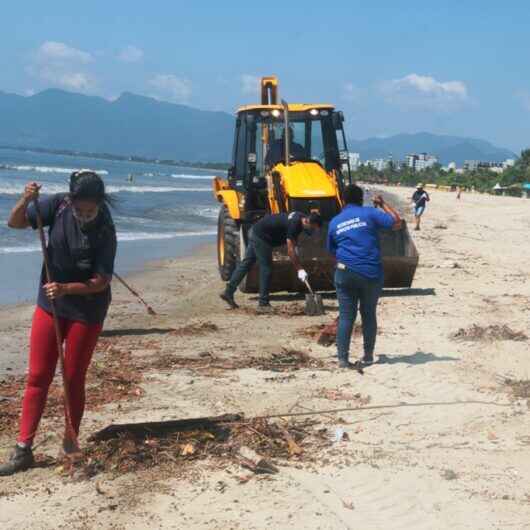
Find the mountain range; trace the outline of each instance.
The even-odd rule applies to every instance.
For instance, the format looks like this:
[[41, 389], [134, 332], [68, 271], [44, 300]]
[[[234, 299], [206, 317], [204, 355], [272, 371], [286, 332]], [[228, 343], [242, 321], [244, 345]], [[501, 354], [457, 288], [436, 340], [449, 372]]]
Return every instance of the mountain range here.
[[386, 158], [391, 156], [396, 160], [403, 160], [408, 153], [429, 153], [437, 156], [441, 164], [447, 164], [454, 161], [459, 167], [467, 160], [478, 160], [490, 162], [501, 162], [509, 158], [516, 158], [516, 154], [508, 149], [495, 146], [487, 141], [478, 139], [454, 136], [440, 135], [423, 132], [412, 134], [400, 134], [384, 138], [370, 138], [363, 140], [348, 140], [349, 151], [360, 153], [362, 160], [378, 158]]
[[[170, 103], [126, 92], [114, 101], [55, 89], [48, 89], [29, 97], [0, 92], [0, 145], [74, 150], [87, 152], [179, 160], [211, 162], [227, 161], [231, 156], [234, 126], [234, 116], [226, 112], [204, 111], [184, 105]], [[443, 165], [453, 161], [461, 166], [465, 160], [502, 161], [516, 156], [510, 150], [494, 146], [485, 140], [423, 133], [401, 134], [385, 138], [370, 138], [363, 140], [349, 140], [349, 151], [360, 153], [362, 160], [392, 156], [396, 159], [404, 159], [405, 154], [425, 152], [437, 155]]]

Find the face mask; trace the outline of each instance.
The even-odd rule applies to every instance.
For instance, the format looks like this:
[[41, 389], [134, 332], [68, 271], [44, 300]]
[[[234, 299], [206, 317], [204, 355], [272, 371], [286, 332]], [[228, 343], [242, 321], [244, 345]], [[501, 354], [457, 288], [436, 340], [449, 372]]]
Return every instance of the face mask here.
[[73, 215], [79, 223], [81, 229], [86, 229], [90, 227], [94, 222], [97, 218], [99, 214], [99, 207], [96, 208], [92, 214], [88, 215], [84, 215], [79, 212], [74, 206], [72, 210]]

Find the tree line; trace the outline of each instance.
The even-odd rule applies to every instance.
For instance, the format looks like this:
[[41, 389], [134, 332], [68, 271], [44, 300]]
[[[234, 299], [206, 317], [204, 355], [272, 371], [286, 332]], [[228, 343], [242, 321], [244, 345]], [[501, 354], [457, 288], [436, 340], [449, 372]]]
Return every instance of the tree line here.
[[521, 151], [521, 156], [516, 161], [513, 167], [509, 167], [501, 173], [497, 173], [484, 168], [458, 173], [453, 170], [446, 171], [442, 169], [441, 165], [437, 164], [432, 167], [418, 171], [414, 171], [408, 167], [397, 167], [391, 164], [381, 172], [369, 166], [361, 166], [352, 172], [352, 178], [359, 181], [379, 183], [399, 184], [406, 186], [413, 186], [418, 182], [435, 184], [439, 186], [450, 186], [454, 188], [473, 189], [480, 192], [491, 192], [494, 186], [498, 183], [503, 187], [509, 188], [508, 193], [515, 195], [521, 194], [522, 183], [530, 183], [530, 149]]

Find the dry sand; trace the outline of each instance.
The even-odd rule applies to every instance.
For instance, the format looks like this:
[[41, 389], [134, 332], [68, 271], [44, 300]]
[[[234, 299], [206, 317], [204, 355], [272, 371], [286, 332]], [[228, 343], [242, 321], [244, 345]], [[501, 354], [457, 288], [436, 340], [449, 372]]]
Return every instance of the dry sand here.
[[[266, 356], [293, 347], [323, 361], [328, 370], [305, 368], [285, 374], [248, 368], [209, 372], [185, 368], [162, 371], [142, 369], [139, 396], [87, 411], [81, 439], [112, 422], [170, 419], [243, 412], [248, 416], [276, 412], [347, 408], [352, 410], [312, 417], [331, 435], [340, 425], [350, 438], [315, 452], [313, 461], [281, 461], [279, 474], [254, 477], [242, 485], [236, 477], [249, 475], [234, 462], [193, 461], [182, 464], [182, 474], [161, 467], [118, 476], [109, 472], [89, 480], [76, 480], [57, 473], [54, 464], [0, 480], [0, 528], [5, 529], [106, 528], [311, 529], [530, 529], [530, 399], [515, 397], [502, 378], [530, 380], [530, 340], [503, 340], [498, 330], [481, 340], [457, 340], [450, 335], [474, 326], [508, 325], [511, 330], [528, 333], [530, 318], [529, 244], [530, 200], [466, 194], [458, 202], [453, 194], [433, 192], [421, 232], [412, 232], [422, 259], [411, 291], [399, 294], [387, 292], [379, 305], [380, 329], [376, 351], [387, 360], [367, 369], [364, 375], [335, 370], [333, 346], [326, 349], [299, 331], [331, 320], [336, 314], [336, 300], [327, 298], [328, 314], [322, 317], [287, 316], [303, 303], [281, 295], [272, 301], [282, 314], [254, 317], [255, 296], [237, 295], [243, 309], [229, 312], [216, 297], [221, 288], [212, 248], [203, 249], [195, 257], [163, 262], [131, 280], [161, 315], [150, 318], [119, 284], [114, 286], [114, 304], [106, 326], [108, 338], [140, 359], [166, 354], [182, 357], [198, 357], [202, 352], [225, 359]], [[0, 328], [4, 367], [17, 371], [29, 326], [31, 307], [2, 310]], [[56, 456], [61, 435], [56, 417], [44, 421], [39, 435], [37, 452]], [[190, 336], [167, 331], [199, 321], [215, 324], [219, 330]], [[0, 453], [7, 453], [13, 441], [6, 436], [0, 437]], [[388, 189], [404, 198], [412, 193], [410, 189]], [[356, 334], [352, 351], [360, 352], [360, 336]], [[100, 346], [95, 363], [105, 361]], [[361, 405], [389, 407], [362, 410]]]

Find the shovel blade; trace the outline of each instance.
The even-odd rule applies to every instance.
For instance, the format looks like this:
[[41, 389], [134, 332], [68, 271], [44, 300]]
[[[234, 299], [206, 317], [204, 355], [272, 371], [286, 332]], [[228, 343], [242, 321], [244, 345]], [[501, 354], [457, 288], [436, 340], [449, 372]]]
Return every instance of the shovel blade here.
[[305, 299], [305, 314], [309, 316], [317, 316], [322, 315], [325, 313], [321, 295], [317, 294], [306, 294]]

